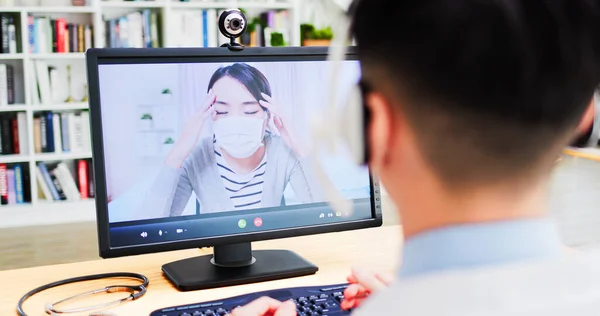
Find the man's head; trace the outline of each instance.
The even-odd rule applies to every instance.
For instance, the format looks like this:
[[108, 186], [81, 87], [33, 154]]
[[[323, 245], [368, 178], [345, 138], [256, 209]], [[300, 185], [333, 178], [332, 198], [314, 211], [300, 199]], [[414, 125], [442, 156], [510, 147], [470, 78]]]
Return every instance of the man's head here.
[[591, 123], [588, 115], [594, 92], [600, 82], [600, 0], [358, 0], [352, 7], [352, 32], [358, 46], [364, 79], [373, 91], [366, 98], [373, 117], [370, 132], [372, 164], [388, 188], [398, 181], [412, 181], [407, 175], [420, 175], [414, 170], [425, 169], [447, 190], [469, 189], [482, 185], [537, 181], [547, 173], [563, 147], [576, 136], [577, 128]]

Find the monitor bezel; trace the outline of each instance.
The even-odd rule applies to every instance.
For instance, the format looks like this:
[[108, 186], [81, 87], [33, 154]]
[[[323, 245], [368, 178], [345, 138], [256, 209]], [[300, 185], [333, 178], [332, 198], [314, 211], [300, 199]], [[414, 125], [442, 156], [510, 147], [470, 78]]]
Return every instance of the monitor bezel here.
[[[294, 228], [287, 228], [261, 232], [243, 233], [232, 235], [172, 241], [161, 243], [115, 247], [110, 247], [110, 229], [104, 160], [104, 149], [98, 69], [98, 65], [121, 63], [128, 60], [132, 63], [172, 63], [187, 59], [204, 62], [234, 62], [244, 58], [244, 62], [285, 61], [325, 61], [328, 56], [328, 47], [258, 47], [254, 48], [246, 48], [242, 51], [232, 51], [226, 48], [135, 48], [113, 49], [89, 49], [86, 53], [86, 61], [89, 89], [89, 103], [95, 190], [95, 199], [99, 253], [102, 258], [108, 258], [222, 245], [302, 236], [377, 227], [382, 225], [381, 191], [378, 179], [370, 172], [371, 210], [373, 218], [369, 219]], [[358, 60], [356, 48], [351, 46], [346, 52], [346, 60]]]

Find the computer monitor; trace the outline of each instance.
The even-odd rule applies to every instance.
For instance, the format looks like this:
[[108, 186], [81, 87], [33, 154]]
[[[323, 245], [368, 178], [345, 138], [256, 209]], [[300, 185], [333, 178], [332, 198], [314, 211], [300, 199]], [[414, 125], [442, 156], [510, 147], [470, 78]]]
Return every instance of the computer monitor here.
[[[328, 204], [312, 164], [310, 119], [325, 107], [329, 93], [327, 48], [247, 48], [237, 53], [224, 48], [192, 49], [90, 49], [87, 53], [98, 231], [100, 256], [105, 258], [213, 246], [213, 255], [196, 257], [165, 264], [162, 269], [167, 278], [180, 290], [192, 290], [299, 276], [316, 273], [318, 268], [298, 255], [286, 250], [251, 251], [251, 242], [264, 240], [375, 227], [382, 224], [379, 184], [367, 168], [357, 168], [342, 155], [320, 155], [317, 159], [339, 191], [353, 202], [353, 211], [346, 214], [335, 212]], [[360, 67], [355, 51], [351, 49], [342, 63], [338, 93], [345, 95], [360, 77]], [[321, 246], [335, 247], [324, 242]]]

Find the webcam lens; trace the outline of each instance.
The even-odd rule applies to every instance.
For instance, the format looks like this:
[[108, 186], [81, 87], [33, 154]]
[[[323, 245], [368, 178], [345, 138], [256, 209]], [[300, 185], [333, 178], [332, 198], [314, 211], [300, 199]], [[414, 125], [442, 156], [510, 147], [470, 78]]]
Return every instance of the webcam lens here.
[[241, 28], [241, 21], [238, 19], [232, 19], [231, 23], [230, 21], [230, 26], [232, 30], [237, 30]]

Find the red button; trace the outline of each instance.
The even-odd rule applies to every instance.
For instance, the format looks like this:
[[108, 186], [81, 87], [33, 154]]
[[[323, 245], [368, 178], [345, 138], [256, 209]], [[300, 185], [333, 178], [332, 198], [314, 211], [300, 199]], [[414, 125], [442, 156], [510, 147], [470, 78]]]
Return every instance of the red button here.
[[263, 222], [261, 218], [259, 217], [258, 217], [254, 219], [254, 224], [256, 227], [260, 227], [261, 226]]

